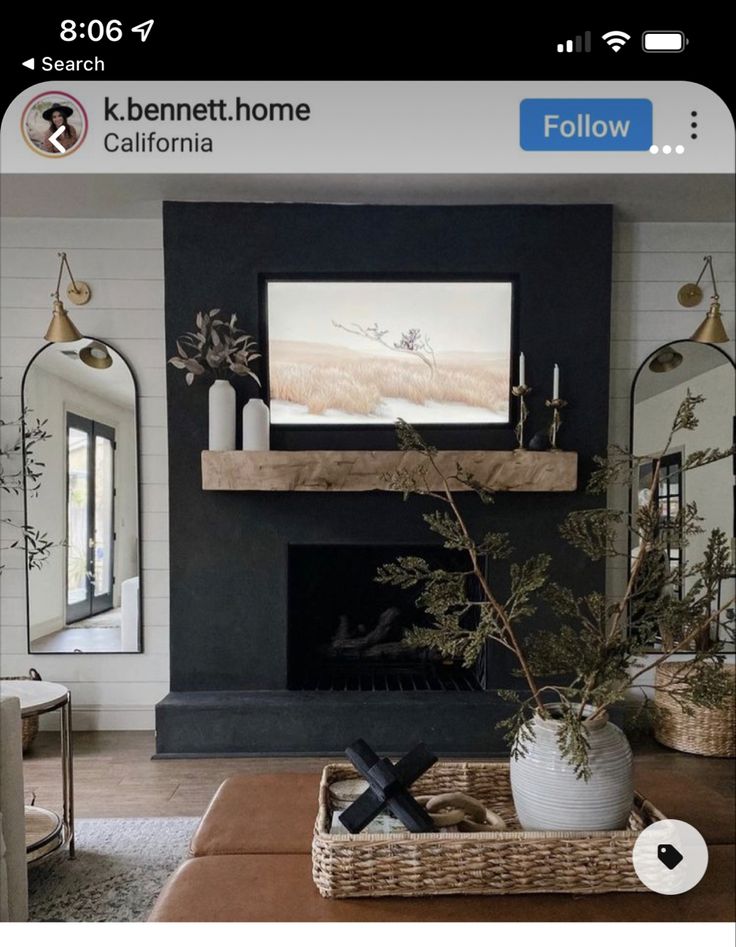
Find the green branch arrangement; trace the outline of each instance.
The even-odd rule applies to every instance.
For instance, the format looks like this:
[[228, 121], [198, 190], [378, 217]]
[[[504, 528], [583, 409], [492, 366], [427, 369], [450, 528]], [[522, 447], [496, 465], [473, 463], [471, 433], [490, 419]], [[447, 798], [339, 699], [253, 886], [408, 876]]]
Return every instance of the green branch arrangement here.
[[[22, 495], [25, 489], [27, 498], [38, 496], [45, 466], [34, 454], [35, 446], [52, 437], [46, 429], [47, 419], [30, 418], [30, 411], [26, 407], [20, 417], [9, 421], [0, 418], [0, 491], [15, 496]], [[25, 522], [19, 522], [11, 517], [3, 517], [0, 522], [17, 534], [17, 538], [0, 543], [0, 550], [25, 550], [28, 569], [39, 569], [48, 559], [52, 549], [64, 544], [51, 541], [46, 533]], [[0, 563], [0, 571], [4, 570], [4, 563]]]
[[[515, 705], [512, 714], [502, 724], [514, 757], [524, 755], [533, 736], [532, 717], [559, 718], [559, 751], [581, 779], [591, 778], [586, 723], [625, 701], [630, 688], [675, 653], [687, 651], [692, 659], [672, 681], [671, 690], [682, 707], [717, 707], [729, 696], [729, 677], [723, 672], [718, 643], [708, 641], [711, 624], [733, 608], [734, 598], [715, 609], [716, 594], [720, 581], [732, 573], [726, 534], [717, 528], [710, 532], [705, 553], [697, 563], [683, 564], [676, 577], [666, 574], [667, 537], [661, 527], [658, 500], [661, 460], [678, 432], [694, 429], [698, 424], [695, 409], [705, 399], [688, 394], [678, 410], [661, 451], [640, 457], [614, 447], [607, 458], [598, 457], [588, 490], [601, 495], [615, 482], [634, 489], [642, 463], [650, 463], [653, 469], [647, 503], [633, 512], [600, 508], [571, 512], [559, 527], [563, 538], [593, 561], [631, 556], [628, 543], [619, 548], [621, 530], [636, 545], [625, 593], [613, 599], [596, 590], [582, 595], [550, 579], [551, 556], [542, 553], [520, 563], [511, 561], [514, 552], [507, 534], [493, 531], [474, 538], [452, 492], [459, 483], [473, 490], [485, 504], [493, 501], [492, 493], [459, 466], [449, 477], [437, 462], [437, 451], [403, 420], [397, 426], [399, 448], [423, 458], [411, 471], [401, 469], [386, 475], [387, 485], [405, 496], [418, 495], [434, 499], [443, 507], [422, 517], [447, 549], [466, 551], [467, 569], [456, 571], [432, 568], [422, 557], [402, 557], [378, 569], [377, 582], [417, 590], [417, 605], [427, 614], [427, 623], [406, 630], [407, 642], [472, 668], [489, 640], [512, 652], [524, 690], [499, 692]], [[697, 507], [691, 503], [680, 509], [671, 531], [686, 546], [688, 537], [701, 530]], [[695, 452], [684, 459], [682, 470], [690, 470], [731, 457], [734, 447]], [[534, 628], [535, 615], [544, 602], [556, 619], [554, 628]], [[661, 594], [662, 589], [689, 580], [682, 597]], [[470, 587], [480, 589], [477, 601], [467, 595]], [[503, 596], [493, 590], [496, 582], [509, 591]], [[723, 627], [733, 636], [733, 619]]]

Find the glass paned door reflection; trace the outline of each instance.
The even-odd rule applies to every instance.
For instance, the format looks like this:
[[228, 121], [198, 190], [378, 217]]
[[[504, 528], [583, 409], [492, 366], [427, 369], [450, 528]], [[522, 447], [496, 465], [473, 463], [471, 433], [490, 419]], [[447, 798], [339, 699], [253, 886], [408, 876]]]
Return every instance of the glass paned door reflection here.
[[112, 595], [113, 535], [113, 439], [96, 432], [95, 437], [95, 497], [94, 520], [94, 573], [95, 597], [106, 597]]
[[67, 445], [68, 463], [67, 518], [67, 608], [83, 602], [88, 598], [88, 585], [87, 566], [90, 534], [88, 510], [89, 498], [89, 458], [91, 449], [89, 432], [70, 422], [68, 429]]
[[67, 417], [67, 570], [66, 623], [78, 622], [111, 608], [113, 603], [114, 525], [114, 430], [99, 422], [70, 413]]

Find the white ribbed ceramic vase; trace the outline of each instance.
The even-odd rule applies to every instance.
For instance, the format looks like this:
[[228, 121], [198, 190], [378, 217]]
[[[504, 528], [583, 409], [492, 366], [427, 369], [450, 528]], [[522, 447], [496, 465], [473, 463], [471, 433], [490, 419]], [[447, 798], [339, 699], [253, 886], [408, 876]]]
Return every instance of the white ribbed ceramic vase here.
[[209, 390], [209, 451], [231, 451], [235, 449], [236, 427], [236, 392], [228, 380], [219, 379], [214, 381]]
[[268, 451], [270, 438], [270, 412], [268, 407], [260, 398], [251, 398], [243, 408], [243, 438], [242, 449], [250, 451]]
[[[633, 800], [632, 753], [625, 735], [603, 713], [593, 721], [586, 724], [590, 746], [589, 759], [592, 775], [588, 781], [576, 778], [573, 768], [561, 756], [557, 743], [561, 720], [536, 718], [532, 722], [534, 738], [528, 745], [525, 757], [510, 761], [510, 773], [513, 798], [519, 820], [524, 830], [533, 831], [577, 830], [602, 831], [621, 829], [626, 826]], [[591, 707], [586, 716], [594, 711]]]

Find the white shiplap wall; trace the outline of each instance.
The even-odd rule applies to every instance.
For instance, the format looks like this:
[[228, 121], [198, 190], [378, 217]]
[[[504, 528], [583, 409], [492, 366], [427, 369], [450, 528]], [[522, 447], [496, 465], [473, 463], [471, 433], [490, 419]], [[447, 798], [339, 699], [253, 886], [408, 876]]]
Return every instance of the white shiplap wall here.
[[[27, 656], [24, 620], [23, 577], [16, 557], [2, 577], [2, 634], [0, 640], [0, 673], [7, 675], [25, 672], [31, 663], [46, 677], [70, 684], [74, 696], [76, 728], [153, 729], [153, 706], [168, 690], [169, 611], [168, 606], [168, 490], [163, 295], [162, 229], [160, 220], [61, 220], [28, 218], [2, 221], [0, 364], [3, 418], [20, 411], [20, 382], [26, 362], [40, 346], [49, 318], [49, 294], [56, 279], [57, 249], [67, 249], [74, 273], [92, 284], [94, 296], [87, 308], [70, 308], [72, 317], [85, 333], [109, 340], [129, 358], [139, 380], [141, 399], [141, 460], [143, 536], [145, 651], [142, 655], [98, 656]], [[610, 425], [610, 440], [627, 444], [629, 391], [635, 370], [645, 356], [664, 341], [690, 336], [704, 311], [679, 309], [674, 296], [679, 285], [696, 277], [704, 253], [713, 252], [728, 334], [734, 339], [734, 241], [732, 224], [690, 223], [617, 224], [614, 245]], [[4, 510], [12, 509], [3, 498]], [[733, 341], [726, 348], [733, 354]]]
[[[141, 480], [144, 653], [137, 655], [27, 655], [24, 588], [20, 556], [6, 553], [0, 608], [0, 674], [7, 676], [26, 673], [30, 665], [36, 667], [44, 678], [63, 682], [71, 687], [76, 729], [154, 729], [154, 704], [168, 692], [169, 660], [168, 485], [165, 373], [163, 254], [161, 220], [133, 220], [5, 219], [1, 222], [0, 291], [0, 369], [3, 418], [13, 417], [20, 413], [20, 383], [26, 363], [41, 346], [49, 320], [50, 298], [58, 270], [57, 250], [66, 249], [74, 275], [90, 283], [94, 295], [87, 307], [68, 306], [72, 319], [84, 334], [110, 341], [130, 362], [139, 383], [141, 438], [140, 476]], [[22, 507], [18, 501], [3, 495], [3, 516]], [[41, 723], [54, 727], [56, 715], [47, 715]]]

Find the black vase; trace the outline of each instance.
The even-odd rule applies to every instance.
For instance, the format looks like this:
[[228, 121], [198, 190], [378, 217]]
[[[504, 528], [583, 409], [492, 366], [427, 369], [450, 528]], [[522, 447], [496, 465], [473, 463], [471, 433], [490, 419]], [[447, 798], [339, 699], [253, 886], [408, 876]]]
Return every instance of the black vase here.
[[536, 452], [547, 451], [550, 447], [550, 443], [547, 431], [542, 430], [535, 433], [531, 438], [529, 442], [528, 449], [532, 451], [538, 451]]

